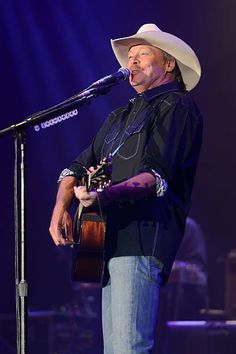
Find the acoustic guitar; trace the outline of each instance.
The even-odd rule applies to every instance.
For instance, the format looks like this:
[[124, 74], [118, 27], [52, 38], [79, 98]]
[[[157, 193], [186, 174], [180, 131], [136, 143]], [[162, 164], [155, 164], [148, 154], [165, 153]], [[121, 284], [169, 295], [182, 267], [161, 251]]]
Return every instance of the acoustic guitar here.
[[[86, 208], [79, 204], [74, 218], [73, 237], [73, 241], [74, 253], [72, 271], [72, 279], [75, 281], [101, 283], [103, 277], [104, 267], [104, 248], [105, 242], [106, 222], [105, 209], [100, 206], [99, 199], [97, 205], [92, 207]], [[84, 174], [83, 183], [86, 187], [87, 191], [101, 191], [111, 184], [111, 157], [109, 157], [102, 160], [102, 161], [93, 172], [86, 171], [88, 172]]]

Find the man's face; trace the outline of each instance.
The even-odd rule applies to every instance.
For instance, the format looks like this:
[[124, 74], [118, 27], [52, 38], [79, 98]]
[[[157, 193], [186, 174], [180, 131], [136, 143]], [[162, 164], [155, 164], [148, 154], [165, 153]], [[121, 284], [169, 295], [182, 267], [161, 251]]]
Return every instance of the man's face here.
[[147, 45], [138, 45], [131, 47], [128, 53], [128, 64], [127, 66], [131, 73], [129, 80], [132, 87], [139, 93], [151, 88], [156, 87], [167, 82], [172, 81], [167, 74], [170, 70], [168, 62], [165, 62], [164, 59], [163, 52], [159, 49], [155, 47]]

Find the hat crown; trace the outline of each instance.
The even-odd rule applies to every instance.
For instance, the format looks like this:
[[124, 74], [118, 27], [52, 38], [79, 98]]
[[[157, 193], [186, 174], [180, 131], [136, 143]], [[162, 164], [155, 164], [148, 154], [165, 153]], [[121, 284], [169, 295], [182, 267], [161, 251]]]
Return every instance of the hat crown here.
[[151, 24], [151, 23], [149, 24], [145, 24], [140, 27], [137, 33], [137, 34], [140, 33], [146, 32], [149, 31], [161, 31], [155, 24]]

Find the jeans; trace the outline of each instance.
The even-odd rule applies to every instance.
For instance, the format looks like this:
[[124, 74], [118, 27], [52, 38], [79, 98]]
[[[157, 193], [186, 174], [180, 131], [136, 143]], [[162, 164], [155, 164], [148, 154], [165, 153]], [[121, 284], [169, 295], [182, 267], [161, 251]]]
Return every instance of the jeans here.
[[156, 325], [159, 290], [161, 284], [160, 269], [154, 257], [144, 256], [125, 256], [111, 259], [108, 264], [108, 269], [110, 277], [108, 284], [102, 289], [102, 318], [103, 326], [104, 354], [146, 354], [151, 352], [154, 342], [154, 334]]

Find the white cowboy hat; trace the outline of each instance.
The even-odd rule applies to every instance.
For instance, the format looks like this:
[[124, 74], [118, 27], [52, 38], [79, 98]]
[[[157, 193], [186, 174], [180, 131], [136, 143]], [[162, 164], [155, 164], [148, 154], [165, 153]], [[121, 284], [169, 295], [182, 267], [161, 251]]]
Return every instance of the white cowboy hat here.
[[111, 39], [111, 43], [113, 51], [118, 61], [122, 67], [126, 67], [128, 62], [128, 52], [131, 46], [139, 44], [146, 44], [157, 47], [162, 50], [169, 54], [175, 58], [179, 67], [182, 77], [188, 91], [192, 90], [197, 84], [200, 78], [201, 74], [201, 67], [198, 59], [192, 48], [188, 45], [182, 40], [175, 36], [166, 32], [161, 31], [155, 24], [144, 24], [138, 31], [137, 33], [131, 36], [122, 38], [115, 39]]

